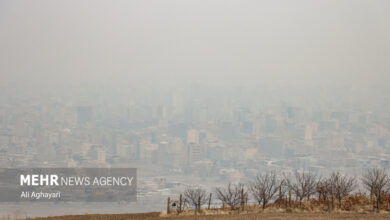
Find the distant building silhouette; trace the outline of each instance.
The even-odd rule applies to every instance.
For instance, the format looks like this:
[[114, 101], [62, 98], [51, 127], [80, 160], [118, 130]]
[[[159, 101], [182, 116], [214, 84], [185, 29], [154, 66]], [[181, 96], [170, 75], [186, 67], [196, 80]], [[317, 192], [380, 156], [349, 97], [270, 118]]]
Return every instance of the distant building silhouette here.
[[92, 117], [92, 107], [90, 106], [79, 106], [77, 109], [77, 121], [79, 125], [81, 125], [91, 121]]

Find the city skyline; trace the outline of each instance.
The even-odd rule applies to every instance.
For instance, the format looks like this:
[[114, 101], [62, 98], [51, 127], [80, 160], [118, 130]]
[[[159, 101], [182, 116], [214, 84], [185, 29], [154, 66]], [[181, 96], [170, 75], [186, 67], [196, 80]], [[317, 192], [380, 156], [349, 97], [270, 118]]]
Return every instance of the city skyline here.
[[137, 201], [126, 204], [85, 205], [67, 204], [63, 206], [35, 204], [31, 208], [16, 204], [0, 204], [0, 216], [20, 209], [32, 216], [84, 213], [145, 212], [165, 210], [165, 200], [181, 194], [188, 186], [198, 186], [210, 192], [227, 183], [249, 183], [261, 172], [273, 171], [287, 176], [305, 170], [319, 176], [328, 176], [333, 172], [359, 176], [366, 168], [390, 168], [390, 14], [390, 2], [386, 0], [290, 1], [233, 1], [217, 0], [183, 1], [175, 0], [153, 1], [54, 1], [50, 0], [20, 1], [2, 0], [0, 4], [0, 168], [40, 167], [57, 168], [137, 168]]

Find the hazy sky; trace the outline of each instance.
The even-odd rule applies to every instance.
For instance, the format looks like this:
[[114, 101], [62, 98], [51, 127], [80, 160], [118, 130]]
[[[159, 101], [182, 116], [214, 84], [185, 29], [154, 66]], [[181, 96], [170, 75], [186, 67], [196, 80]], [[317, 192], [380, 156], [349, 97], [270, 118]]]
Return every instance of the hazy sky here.
[[349, 0], [315, 1], [311, 0], [281, 1], [238, 0], [234, 1], [222, 0], [204, 0], [108, 1], [86, 0], [63, 1], [47, 0], [28, 1], [0, 0], [0, 84], [12, 81], [37, 82], [42, 80], [55, 83], [66, 82], [109, 82], [135, 83], [149, 80], [160, 83], [188, 81], [241, 84], [266, 83], [273, 84], [295, 82], [313, 83], [342, 81], [351, 83], [366, 82], [390, 83], [390, 0]]

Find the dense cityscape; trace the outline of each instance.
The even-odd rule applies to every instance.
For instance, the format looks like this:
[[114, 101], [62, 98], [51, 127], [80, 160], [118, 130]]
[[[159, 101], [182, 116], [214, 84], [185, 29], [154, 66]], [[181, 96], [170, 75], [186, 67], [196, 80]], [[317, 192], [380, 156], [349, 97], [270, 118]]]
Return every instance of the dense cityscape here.
[[292, 91], [287, 88], [270, 88], [266, 86], [225, 88], [192, 83], [185, 87], [160, 88], [132, 87], [121, 89], [101, 86], [79, 87], [75, 86], [70, 90], [62, 90], [60, 86], [52, 90], [44, 89], [28, 94], [24, 87], [2, 88], [0, 111], [0, 161], [2, 167], [134, 167], [138, 169], [138, 185], [137, 202], [127, 207], [131, 210], [141, 208], [146, 211], [161, 210], [164, 206], [164, 200], [169, 196], [175, 198], [187, 186], [196, 185], [212, 191], [214, 187], [231, 182], [247, 182], [260, 171], [273, 170], [288, 174], [298, 170], [307, 170], [324, 176], [335, 170], [350, 174], [359, 174], [366, 168], [390, 166], [390, 125], [388, 88], [378, 87], [374, 88], [316, 87]]
[[[59, 219], [108, 219], [156, 219], [180, 215], [178, 219], [192, 219], [192, 214], [201, 213], [204, 219], [214, 219], [214, 215], [224, 219], [262, 219], [270, 212], [270, 219], [332, 219], [336, 215], [343, 219], [386, 219], [390, 213], [390, 16], [390, 0], [292, 1], [161, 0], [153, 1], [126, 0], [104, 1], [0, 0], [0, 219], [26, 219], [55, 216]], [[118, 184], [119, 180], [127, 180], [127, 184]]]

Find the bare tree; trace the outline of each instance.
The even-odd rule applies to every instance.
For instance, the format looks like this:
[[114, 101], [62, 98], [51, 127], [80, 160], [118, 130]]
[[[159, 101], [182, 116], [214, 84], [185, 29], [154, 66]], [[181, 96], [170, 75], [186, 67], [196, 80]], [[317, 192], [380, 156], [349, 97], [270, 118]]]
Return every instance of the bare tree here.
[[298, 200], [299, 200], [300, 206], [302, 205], [302, 200], [305, 198], [310, 199], [310, 196], [316, 193], [317, 177], [316, 175], [310, 172], [301, 172], [295, 171], [294, 175], [292, 179], [288, 178], [285, 178], [287, 182], [288, 186], [293, 192]]
[[389, 177], [385, 170], [377, 168], [367, 170], [363, 175], [362, 178], [362, 182], [365, 188], [372, 194], [376, 197], [376, 206], [379, 210], [379, 206], [382, 202], [382, 197], [385, 192], [386, 194], [387, 187], [389, 183]]
[[221, 201], [223, 205], [227, 205], [232, 209], [241, 204], [242, 201], [245, 201], [245, 198], [247, 198], [247, 193], [245, 190], [244, 184], [239, 183], [237, 184], [233, 184], [229, 183], [226, 187], [227, 188], [222, 187], [218, 187], [215, 189], [216, 193], [216, 197]]
[[278, 206], [280, 207], [283, 199], [285, 195], [288, 190], [288, 185], [286, 184], [286, 180], [283, 178], [279, 179], [278, 178], [277, 184], [278, 182], [277, 189], [277, 199], [276, 201], [278, 202]]
[[279, 189], [279, 184], [277, 180], [277, 176], [275, 172], [274, 171], [272, 172], [267, 172], [263, 174], [258, 174], [255, 180], [249, 184], [249, 190], [258, 203], [261, 204], [263, 209], [264, 209], [268, 202], [273, 199], [275, 195]]
[[185, 198], [190, 204], [192, 206], [196, 209], [194, 210], [200, 210], [201, 206], [207, 203], [207, 198], [206, 191], [199, 187], [187, 187], [184, 192], [184, 196]]
[[341, 203], [343, 198], [349, 195], [352, 191], [356, 189], [357, 186], [355, 177], [349, 177], [346, 175], [344, 175], [339, 172], [333, 172], [331, 175], [330, 180], [330, 184], [332, 184], [332, 190], [334, 194], [334, 195], [338, 200], [339, 206], [341, 209]]
[[316, 190], [318, 194], [318, 200], [321, 201], [328, 201], [330, 195], [329, 194], [329, 180], [327, 179], [319, 179], [317, 182], [316, 186]]
[[[330, 176], [326, 181], [326, 188], [328, 196], [328, 204], [329, 210], [333, 210], [335, 206], [335, 195], [336, 191], [335, 186], [336, 186], [335, 181], [337, 181], [334, 177]], [[330, 206], [331, 203], [331, 208]]]

